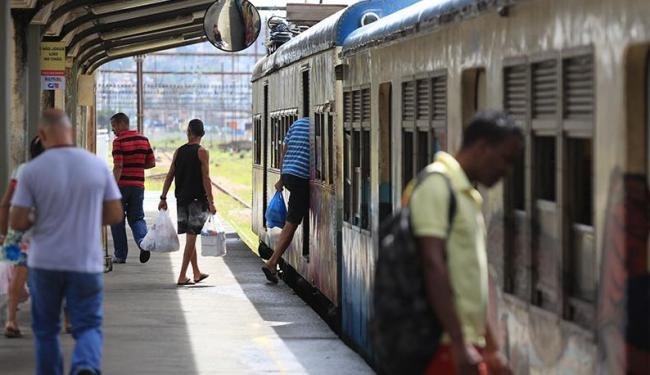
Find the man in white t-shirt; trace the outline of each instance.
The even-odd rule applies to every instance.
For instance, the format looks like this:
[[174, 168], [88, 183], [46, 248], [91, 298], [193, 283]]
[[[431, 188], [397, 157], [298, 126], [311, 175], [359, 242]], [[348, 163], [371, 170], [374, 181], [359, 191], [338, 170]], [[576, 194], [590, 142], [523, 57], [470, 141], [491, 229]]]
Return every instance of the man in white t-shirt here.
[[[22, 231], [32, 228], [32, 236], [28, 260], [30, 292], [32, 297], [32, 324], [35, 340], [37, 374], [63, 374], [63, 358], [58, 337], [61, 328], [60, 315], [62, 302], [65, 298], [76, 346], [72, 357], [71, 374], [99, 374], [101, 370], [102, 337], [103, 259], [100, 238], [101, 226], [120, 222], [123, 217], [120, 192], [113, 176], [103, 161], [87, 151], [73, 146], [72, 126], [65, 113], [59, 110], [49, 110], [44, 112], [39, 129], [39, 135], [46, 150], [41, 156], [25, 165], [21, 172], [20, 180], [11, 203], [10, 228]], [[35, 210], [35, 216], [29, 214], [32, 206]]]

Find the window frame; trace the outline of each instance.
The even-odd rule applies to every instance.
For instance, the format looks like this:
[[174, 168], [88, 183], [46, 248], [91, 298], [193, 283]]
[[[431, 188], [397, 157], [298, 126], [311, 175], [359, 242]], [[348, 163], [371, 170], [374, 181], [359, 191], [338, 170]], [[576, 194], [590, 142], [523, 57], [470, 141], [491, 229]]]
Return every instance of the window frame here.
[[262, 138], [262, 113], [258, 113], [253, 116], [253, 165], [258, 166], [262, 166], [262, 160], [263, 162], [262, 153], [262, 142], [264, 141]]
[[[401, 143], [410, 133], [413, 151], [410, 156], [410, 164], [411, 176], [406, 175], [406, 166], [409, 160], [404, 159], [406, 155], [402, 146], [402, 168], [401, 177], [403, 189], [418, 174], [421, 169], [432, 162], [437, 151], [443, 151], [448, 149], [448, 136], [449, 94], [448, 82], [449, 78], [447, 69], [438, 69], [432, 71], [420, 73], [413, 75], [405, 75], [399, 83], [400, 90], [400, 125]], [[436, 81], [444, 79], [444, 119], [436, 118]], [[406, 116], [405, 87], [413, 83], [413, 116]], [[419, 83], [423, 81], [427, 88], [427, 97], [425, 101], [420, 100]], [[420, 107], [423, 102], [427, 104], [426, 116], [420, 116]], [[421, 137], [426, 137], [426, 143], [421, 142]], [[436, 151], [436, 142], [441, 146]], [[425, 143], [426, 150], [420, 150]]]
[[[372, 109], [372, 92], [370, 84], [364, 84], [344, 88], [344, 138], [346, 146], [344, 158], [344, 172], [345, 176], [344, 187], [344, 221], [350, 225], [362, 231], [370, 231], [372, 224], [371, 202], [372, 172], [372, 132], [371, 127]], [[359, 147], [355, 149], [354, 142], [358, 137]], [[355, 106], [358, 102], [357, 111], [355, 111]]]
[[[512, 180], [506, 184], [504, 201], [506, 236], [504, 254], [505, 274], [511, 274], [515, 271], [512, 257], [514, 252], [508, 230], [511, 226], [508, 222], [510, 216], [523, 214], [526, 218], [530, 240], [523, 251], [530, 254], [530, 294], [528, 302], [560, 315], [564, 320], [591, 330], [595, 329], [596, 289], [595, 281], [591, 284], [594, 294], [591, 301], [586, 301], [575, 296], [573, 275], [577, 272], [575, 267], [580, 262], [573, 259], [577, 251], [573, 229], [577, 225], [593, 236], [596, 232], [594, 203], [596, 195], [593, 174], [596, 167], [596, 154], [595, 143], [597, 104], [597, 76], [595, 55], [593, 46], [587, 46], [560, 51], [549, 51], [527, 57], [506, 58], [503, 63], [503, 85], [502, 92], [505, 108], [507, 91], [506, 80], [507, 69], [526, 66], [526, 112], [524, 118], [518, 118], [517, 122], [525, 132], [526, 146], [524, 165], [524, 210], [515, 209], [510, 199], [514, 196]], [[552, 306], [545, 306], [537, 299], [535, 291], [539, 271], [532, 243], [536, 237], [535, 231], [538, 224], [537, 202], [545, 202], [538, 197], [536, 178], [533, 168], [536, 161], [535, 139], [540, 136], [553, 137], [555, 141], [555, 200], [551, 203], [555, 205], [555, 221], [556, 239], [560, 249], [554, 262], [558, 268], [557, 290], [551, 292], [557, 294]], [[573, 203], [571, 199], [579, 187], [570, 181], [576, 176], [571, 176], [572, 153], [571, 146], [573, 140], [589, 140], [591, 145], [590, 161], [591, 167], [590, 191], [591, 225], [577, 223], [576, 215], [571, 212]], [[589, 77], [583, 79], [590, 79], [591, 111], [588, 117], [579, 119], [567, 118], [566, 111], [567, 80], [565, 74], [565, 68], [570, 59], [579, 59], [587, 57], [589, 61]], [[555, 61], [555, 112], [553, 116], [536, 117], [533, 111], [537, 93], [535, 89], [535, 67], [550, 61]], [[504, 289], [506, 293], [512, 294], [514, 289], [513, 280], [505, 280]], [[589, 259], [595, 259], [596, 250], [594, 238], [589, 250], [592, 255]], [[513, 297], [522, 298], [518, 293]]]
[[269, 167], [270, 171], [281, 173], [280, 165], [279, 166], [284, 146], [284, 140], [290, 127], [297, 119], [298, 108], [293, 108], [283, 109], [270, 112], [269, 117], [270, 117], [271, 137], [271, 161]]
[[333, 102], [327, 102], [313, 107], [314, 121], [314, 136], [313, 140], [314, 168], [314, 175], [311, 180], [314, 183], [334, 190], [334, 149], [334, 130], [335, 112], [333, 112], [334, 106]]

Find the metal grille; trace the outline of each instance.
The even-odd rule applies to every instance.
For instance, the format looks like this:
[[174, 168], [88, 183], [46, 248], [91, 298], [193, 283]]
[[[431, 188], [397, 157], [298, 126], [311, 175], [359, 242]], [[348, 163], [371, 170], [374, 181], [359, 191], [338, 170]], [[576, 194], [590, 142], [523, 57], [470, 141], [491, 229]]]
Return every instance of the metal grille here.
[[564, 60], [564, 117], [567, 119], [592, 119], [594, 108], [594, 96], [593, 57], [590, 55], [585, 55]]
[[432, 79], [433, 95], [433, 112], [432, 119], [437, 122], [446, 122], [447, 106], [447, 83], [446, 76], [439, 76]]
[[417, 105], [416, 114], [418, 120], [429, 120], [431, 102], [430, 89], [430, 85], [428, 80], [424, 79], [416, 80], [417, 100]]
[[352, 120], [352, 92], [349, 91], [344, 93], [344, 122], [351, 122]]
[[558, 73], [557, 69], [558, 65], [557, 60], [549, 60], [532, 65], [532, 116], [536, 119], [554, 118], [557, 116], [558, 104]]
[[527, 69], [525, 65], [507, 67], [504, 72], [504, 105], [506, 110], [517, 120], [522, 121], [526, 121], [527, 105], [527, 79], [526, 75]]
[[361, 121], [363, 122], [370, 121], [371, 113], [371, 105], [370, 90], [371, 89], [368, 88], [361, 90], [362, 103], [361, 104], [362, 109], [361, 112]]
[[416, 88], [415, 81], [408, 82], [404, 82], [402, 85], [402, 119], [406, 121], [411, 121], [415, 120], [416, 100]]
[[362, 108], [361, 91], [359, 90], [351, 92], [353, 96], [352, 103], [352, 121], [355, 122], [360, 122], [361, 120], [361, 112]]

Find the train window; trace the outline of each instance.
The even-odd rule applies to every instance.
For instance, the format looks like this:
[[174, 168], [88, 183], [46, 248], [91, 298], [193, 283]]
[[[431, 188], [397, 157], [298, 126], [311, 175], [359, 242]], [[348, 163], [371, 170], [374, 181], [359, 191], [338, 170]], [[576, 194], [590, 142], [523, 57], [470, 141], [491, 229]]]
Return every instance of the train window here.
[[415, 121], [416, 103], [416, 86], [414, 81], [402, 83], [402, 121]]
[[333, 148], [334, 140], [333, 135], [334, 121], [332, 113], [327, 113], [327, 137], [328, 141], [327, 146], [328, 152], [327, 150], [327, 155], [328, 163], [327, 161], [328, 171], [327, 175], [329, 184], [334, 184], [334, 146]]
[[[516, 162], [505, 191], [506, 207], [509, 211], [506, 221], [505, 278], [508, 291], [524, 298], [534, 295], [533, 302], [552, 311], [562, 311], [564, 317], [588, 327], [594, 324], [595, 278], [596, 262], [593, 221], [593, 187], [594, 153], [593, 143], [594, 81], [593, 55], [588, 54], [559, 57], [504, 68], [504, 106], [520, 126], [528, 131], [525, 156]], [[536, 251], [530, 256], [525, 256], [531, 244], [536, 244]], [[528, 282], [533, 286], [533, 290], [525, 289]], [[527, 212], [527, 206], [534, 209], [532, 215]], [[532, 259], [532, 264], [528, 267], [525, 259]], [[529, 233], [526, 227], [537, 229]], [[527, 170], [532, 174], [527, 178]]]
[[446, 73], [429, 74], [426, 78], [420, 78], [402, 83], [402, 143], [403, 150], [402, 157], [402, 182], [404, 187], [422, 169], [426, 167], [433, 159], [436, 152], [446, 149], [447, 119], [447, 80]]
[[322, 180], [322, 167], [321, 169], [322, 151], [323, 149], [321, 145], [322, 138], [322, 130], [321, 113], [315, 113], [315, 118], [314, 131], [315, 137], [313, 149], [313, 155], [315, 171], [315, 180]]
[[592, 143], [591, 139], [586, 139], [570, 138], [567, 143], [570, 170], [568, 174], [568, 184], [571, 188], [572, 197], [570, 198], [571, 208], [571, 216], [574, 223], [592, 226], [592, 203], [593, 191], [592, 184], [593, 180], [592, 161]]
[[[517, 159], [511, 173], [506, 182], [504, 193], [505, 225], [504, 230], [505, 234], [504, 249], [504, 290], [524, 299], [530, 298], [530, 292], [527, 286], [531, 283], [529, 269], [530, 248], [524, 237], [527, 232], [526, 193], [526, 181], [525, 176], [526, 156]], [[527, 129], [528, 106], [528, 67], [522, 64], [504, 68], [503, 94], [504, 108], [522, 129]], [[529, 151], [530, 147], [526, 147], [525, 156]]]
[[534, 164], [536, 191], [536, 198], [547, 201], [555, 202], [556, 198], [556, 160], [557, 156], [556, 149], [556, 138], [553, 136], [538, 136], [534, 138], [535, 157]]
[[416, 97], [415, 101], [416, 105], [416, 120], [420, 121], [424, 121], [428, 123], [430, 114], [431, 104], [431, 84], [430, 80], [426, 79], [420, 79], [416, 81]]
[[303, 117], [310, 117], [309, 109], [310, 111], [310, 74], [309, 70], [304, 70], [302, 73], [302, 82], [303, 104], [303, 114], [302, 112]]
[[597, 268], [597, 263], [594, 244], [594, 236], [592, 218], [593, 180], [592, 161], [592, 143], [590, 139], [576, 139], [572, 138], [567, 141], [567, 148], [569, 163], [568, 183], [570, 187], [568, 235], [570, 244], [568, 254], [569, 268], [569, 303], [567, 309], [568, 318], [588, 326], [593, 325], [593, 310], [589, 305], [585, 306], [585, 302], [592, 304], [596, 297], [596, 286], [594, 274]]
[[527, 66], [522, 64], [505, 68], [504, 73], [504, 108], [521, 126], [527, 121], [528, 105], [528, 95], [527, 74], [528, 70]]
[[254, 152], [254, 156], [253, 161], [256, 166], [261, 164], [262, 137], [261, 114], [256, 114], [253, 120], [253, 134]]
[[370, 192], [371, 188], [370, 171], [371, 144], [370, 137], [370, 129], [363, 129], [361, 132], [362, 139], [361, 140], [361, 213], [361, 228], [365, 229], [369, 229], [370, 221], [369, 219], [370, 215]]
[[277, 142], [279, 127], [279, 117], [278, 119], [277, 117], [272, 119], [272, 139], [271, 143], [272, 153], [272, 159], [271, 163], [273, 168], [277, 168]]
[[446, 135], [447, 133], [447, 79], [445, 75], [440, 75], [432, 78], [432, 88], [433, 92], [431, 125], [432, 129], [432, 142], [431, 146], [433, 149], [430, 153], [430, 160], [432, 160], [435, 152], [447, 149]]
[[548, 119], [555, 120], [557, 117], [559, 92], [558, 91], [557, 77], [558, 73], [558, 64], [556, 60], [549, 60], [532, 64], [531, 69], [532, 97], [532, 119]]
[[445, 75], [441, 75], [432, 78], [433, 96], [433, 104], [432, 121], [434, 127], [446, 127], [447, 107], [447, 80]]
[[512, 172], [511, 177], [510, 175], [512, 185], [513, 205], [513, 209], [521, 211], [526, 211], [525, 202], [525, 162], [524, 157], [518, 157], [515, 161]]
[[271, 156], [271, 168], [277, 168], [276, 161], [276, 142], [277, 122], [277, 118], [272, 116], [271, 119], [271, 138], [270, 142], [271, 148], [270, 146]]
[[595, 321], [595, 313], [596, 283], [594, 275], [597, 268], [593, 222], [593, 142], [594, 87], [593, 56], [589, 54], [563, 59], [563, 121], [566, 135], [567, 165], [565, 172], [567, 192], [568, 219], [563, 226], [568, 234], [568, 248], [564, 250], [568, 261], [568, 306], [564, 308], [566, 318], [588, 327], [592, 327]]
[[429, 164], [430, 158], [429, 133], [426, 129], [422, 129], [418, 128], [416, 132], [417, 151], [416, 156], [416, 168], [418, 172], [423, 169]]
[[361, 108], [360, 112], [361, 118], [360, 117], [361, 122], [366, 123], [370, 122], [371, 116], [371, 106], [370, 89], [366, 88], [360, 91], [361, 101]]
[[593, 59], [591, 55], [584, 55], [571, 58], [565, 59], [563, 72], [564, 76], [564, 96], [564, 118], [571, 120], [591, 120], [593, 115], [593, 107], [594, 103], [593, 90]]
[[358, 226], [360, 225], [361, 217], [361, 201], [360, 197], [361, 177], [361, 163], [359, 151], [361, 148], [361, 142], [360, 131], [354, 129], [352, 132], [352, 183], [352, 224]]
[[319, 114], [320, 120], [320, 147], [321, 153], [319, 161], [320, 161], [320, 167], [321, 181], [326, 182], [327, 180], [326, 160], [326, 156], [328, 151], [327, 144], [328, 140], [326, 136], [325, 129], [327, 125], [325, 121], [325, 113]]
[[344, 133], [344, 221], [351, 222], [351, 205], [352, 183], [352, 165], [350, 160], [352, 155], [351, 142], [351, 130], [346, 129]]
[[[344, 166], [346, 177], [344, 196], [344, 202], [347, 213], [344, 213], [345, 219], [353, 225], [365, 229], [369, 228], [370, 190], [370, 130], [371, 108], [371, 95], [370, 88], [364, 88], [344, 92], [344, 113], [345, 145]], [[333, 118], [328, 117], [328, 137], [332, 136]], [[330, 174], [333, 175], [333, 157], [328, 156]], [[331, 144], [322, 147], [332, 148]]]
[[351, 123], [352, 121], [352, 93], [353, 92], [349, 91], [344, 93], [344, 113], [343, 111], [344, 117], [344, 123]]
[[413, 158], [414, 152], [413, 135], [413, 131], [409, 129], [402, 129], [402, 187], [405, 188], [408, 184], [414, 177]]

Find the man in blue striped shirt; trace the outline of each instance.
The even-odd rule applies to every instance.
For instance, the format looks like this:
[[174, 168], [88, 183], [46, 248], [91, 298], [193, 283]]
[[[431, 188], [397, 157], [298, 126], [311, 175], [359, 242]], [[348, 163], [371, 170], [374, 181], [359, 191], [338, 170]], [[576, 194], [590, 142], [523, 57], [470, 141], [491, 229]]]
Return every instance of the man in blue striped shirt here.
[[309, 184], [310, 162], [310, 129], [309, 118], [305, 117], [294, 122], [290, 127], [284, 141], [284, 147], [280, 161], [281, 177], [275, 186], [278, 191], [282, 191], [285, 186], [290, 192], [286, 221], [279, 238], [276, 249], [266, 265], [262, 269], [267, 279], [274, 283], [278, 283], [277, 272], [277, 263], [290, 244], [297, 228], [308, 213], [309, 207]]

